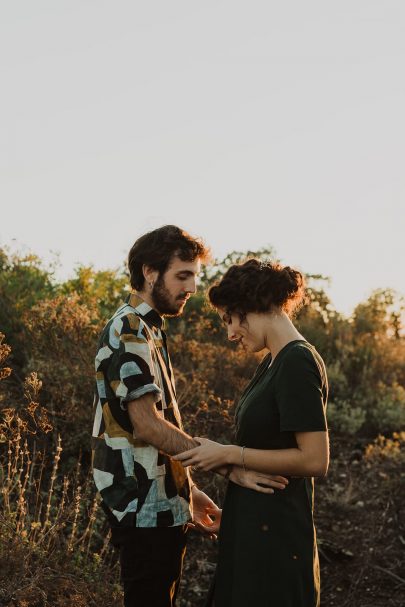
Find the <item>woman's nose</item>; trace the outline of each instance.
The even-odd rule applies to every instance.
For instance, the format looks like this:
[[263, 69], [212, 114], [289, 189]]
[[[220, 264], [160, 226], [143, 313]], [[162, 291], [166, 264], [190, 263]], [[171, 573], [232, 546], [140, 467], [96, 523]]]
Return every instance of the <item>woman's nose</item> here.
[[233, 341], [237, 339], [238, 339], [238, 337], [235, 330], [232, 326], [228, 326], [228, 340]]

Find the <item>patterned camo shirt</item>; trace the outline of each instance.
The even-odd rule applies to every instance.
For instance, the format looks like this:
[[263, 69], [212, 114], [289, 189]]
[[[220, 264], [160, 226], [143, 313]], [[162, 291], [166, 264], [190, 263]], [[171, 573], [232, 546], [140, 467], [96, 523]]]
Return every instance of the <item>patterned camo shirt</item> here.
[[100, 337], [95, 362], [96, 382], [95, 412], [92, 443], [94, 480], [102, 499], [102, 506], [107, 515], [113, 530], [135, 527], [162, 527], [182, 525], [190, 520], [190, 485], [187, 473], [180, 462], [176, 462], [159, 450], [135, 437], [126, 407], [127, 403], [151, 392], [159, 393], [160, 399], [156, 406], [162, 417], [182, 430], [182, 425], [175, 394], [174, 376], [168, 353], [165, 334], [162, 329], [163, 320], [158, 313], [139, 297], [138, 293], [132, 293], [125, 304], [119, 308], [104, 328]]

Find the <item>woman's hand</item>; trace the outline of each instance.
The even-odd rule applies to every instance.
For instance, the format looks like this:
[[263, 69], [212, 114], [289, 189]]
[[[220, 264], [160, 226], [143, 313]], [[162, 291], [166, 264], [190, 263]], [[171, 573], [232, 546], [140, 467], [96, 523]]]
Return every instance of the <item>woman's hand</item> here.
[[172, 457], [173, 459], [181, 462], [184, 467], [188, 466], [192, 466], [197, 469], [208, 471], [233, 462], [231, 461], [232, 457], [232, 451], [236, 448], [232, 445], [224, 445], [205, 438], [195, 437], [195, 440], [199, 442], [200, 446], [194, 448], [176, 455]]
[[289, 482], [287, 478], [279, 475], [269, 475], [255, 472], [251, 470], [245, 470], [241, 467], [237, 466], [233, 466], [229, 478], [233, 482], [243, 487], [251, 489], [258, 492], [270, 494], [274, 493], [274, 489], [283, 490]]

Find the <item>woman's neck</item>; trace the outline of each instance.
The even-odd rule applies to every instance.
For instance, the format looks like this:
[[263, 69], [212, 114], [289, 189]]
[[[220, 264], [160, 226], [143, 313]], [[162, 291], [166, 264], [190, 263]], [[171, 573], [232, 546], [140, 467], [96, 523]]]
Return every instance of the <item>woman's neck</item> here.
[[272, 313], [270, 316], [266, 328], [265, 339], [266, 347], [270, 352], [273, 361], [282, 348], [290, 342], [296, 340], [306, 340], [297, 330], [288, 316], [284, 311]]

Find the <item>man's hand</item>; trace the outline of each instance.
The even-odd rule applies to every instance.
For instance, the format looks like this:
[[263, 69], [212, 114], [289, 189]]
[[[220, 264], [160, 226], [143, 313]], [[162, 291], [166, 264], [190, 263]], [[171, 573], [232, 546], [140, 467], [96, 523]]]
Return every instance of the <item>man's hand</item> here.
[[273, 494], [275, 489], [283, 490], [288, 483], [288, 479], [282, 476], [276, 475], [267, 475], [249, 470], [245, 470], [241, 467], [237, 466], [233, 466], [229, 478], [233, 482], [243, 487], [251, 489], [262, 493]]
[[192, 489], [193, 517], [193, 521], [189, 526], [209, 535], [211, 538], [215, 538], [220, 526], [222, 511], [205, 493], [201, 491], [194, 485]]

